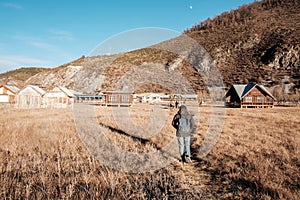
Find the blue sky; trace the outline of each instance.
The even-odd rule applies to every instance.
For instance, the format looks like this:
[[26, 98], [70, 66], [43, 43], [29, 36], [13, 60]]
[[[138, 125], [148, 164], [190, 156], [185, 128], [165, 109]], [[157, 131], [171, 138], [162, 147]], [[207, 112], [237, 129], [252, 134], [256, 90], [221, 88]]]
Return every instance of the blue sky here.
[[[244, 4], [252, 3], [255, 0], [88, 0], [84, 1], [60, 0], [0, 0], [0, 73], [21, 67], [55, 67], [81, 57], [82, 55], [89, 56], [92, 50], [96, 48], [100, 44], [116, 36], [132, 30], [150, 27], [154, 27], [167, 30], [174, 33], [181, 33], [186, 29], [191, 27], [195, 24], [208, 18], [213, 18], [214, 16], [231, 9], [235, 9]], [[175, 36], [166, 34], [163, 38], [158, 39], [157, 41]]]

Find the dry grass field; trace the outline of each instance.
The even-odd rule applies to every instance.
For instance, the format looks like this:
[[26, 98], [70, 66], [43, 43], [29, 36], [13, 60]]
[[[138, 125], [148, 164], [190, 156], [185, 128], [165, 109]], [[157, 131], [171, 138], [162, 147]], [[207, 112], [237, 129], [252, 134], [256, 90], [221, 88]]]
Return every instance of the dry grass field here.
[[[192, 146], [192, 153], [193, 163], [184, 165], [176, 160], [160, 169], [144, 173], [125, 173], [105, 166], [91, 155], [77, 134], [72, 109], [52, 109], [18, 110], [11, 108], [0, 108], [1, 115], [0, 120], [0, 199], [299, 199], [300, 193], [300, 145], [300, 108], [290, 108], [278, 107], [271, 109], [226, 109], [225, 123], [220, 138], [212, 151], [205, 157], [199, 158], [197, 151], [201, 146], [209, 125], [209, 120], [211, 113], [211, 107], [200, 107], [200, 124]], [[175, 132], [170, 124], [176, 109], [164, 109], [167, 113], [163, 127], [159, 133], [140, 140], [136, 135], [152, 132], [150, 128], [146, 130], [139, 130], [128, 127], [119, 127], [113, 117], [110, 107], [96, 107], [98, 121], [109, 141], [125, 150], [133, 152], [150, 152], [165, 147], [175, 136]], [[139, 125], [146, 125], [150, 119], [151, 106], [134, 105], [129, 110], [131, 119]]]

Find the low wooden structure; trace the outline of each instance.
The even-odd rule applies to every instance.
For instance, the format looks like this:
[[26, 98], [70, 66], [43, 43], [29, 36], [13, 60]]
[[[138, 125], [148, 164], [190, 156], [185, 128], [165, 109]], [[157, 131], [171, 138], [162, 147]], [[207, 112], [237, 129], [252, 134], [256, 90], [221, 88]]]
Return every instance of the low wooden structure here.
[[172, 100], [173, 99], [172, 95], [167, 94], [163, 94], [161, 95], [160, 96], [160, 100], [163, 102], [168, 102]]
[[46, 93], [43, 89], [37, 86], [33, 85], [29, 85], [24, 88], [20, 90], [16, 96], [16, 106], [20, 108], [40, 108], [44, 107], [45, 103], [45, 99], [44, 97]]
[[87, 103], [104, 104], [105, 102], [105, 95], [101, 93], [102, 94], [78, 94], [74, 95], [76, 96], [76, 102], [81, 103]]
[[242, 85], [232, 85], [225, 95], [226, 101], [226, 106], [230, 107], [251, 108], [249, 107], [256, 108], [266, 108], [270, 107], [270, 108], [274, 107], [275, 98], [264, 86], [256, 84], [246, 84]]
[[186, 101], [197, 101], [198, 95], [196, 94], [174, 94], [174, 98], [175, 100]]
[[45, 94], [45, 101], [46, 107], [64, 107], [68, 105], [73, 104], [75, 100], [75, 96], [70, 90], [66, 88], [61, 86], [57, 86], [50, 91]]
[[15, 97], [18, 92], [20, 89], [15, 86], [5, 85], [0, 85], [0, 103], [11, 103], [11, 104], [15, 103]]
[[133, 92], [131, 91], [105, 91], [103, 93], [105, 97], [105, 105], [108, 106], [131, 106], [133, 102]]

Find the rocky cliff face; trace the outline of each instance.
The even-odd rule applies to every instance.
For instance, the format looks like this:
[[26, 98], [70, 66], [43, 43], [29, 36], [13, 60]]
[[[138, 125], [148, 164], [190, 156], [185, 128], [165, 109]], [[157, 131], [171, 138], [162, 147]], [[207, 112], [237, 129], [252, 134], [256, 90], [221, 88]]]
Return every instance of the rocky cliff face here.
[[94, 94], [101, 86], [105, 78], [102, 74], [104, 69], [113, 61], [116, 55], [110, 56], [87, 57], [83, 57], [75, 61], [68, 63], [63, 66], [49, 70], [46, 72], [37, 74], [28, 79], [24, 84], [26, 85], [29, 84], [40, 85], [46, 88], [51, 88], [55, 86], [61, 85], [79, 92]]

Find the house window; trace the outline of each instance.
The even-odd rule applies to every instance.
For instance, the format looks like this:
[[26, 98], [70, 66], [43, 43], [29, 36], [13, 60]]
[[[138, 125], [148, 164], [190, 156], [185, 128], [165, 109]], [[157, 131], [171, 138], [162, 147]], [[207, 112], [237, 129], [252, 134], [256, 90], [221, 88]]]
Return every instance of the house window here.
[[116, 102], [117, 100], [116, 96], [109, 96], [109, 102]]
[[260, 96], [258, 97], [257, 98], [257, 102], [259, 103], [263, 103], [264, 101], [264, 97]]
[[121, 101], [124, 102], [129, 102], [130, 98], [130, 97], [126, 95], [127, 96], [121, 96]]
[[245, 102], [247, 103], [251, 103], [252, 101], [252, 97], [245, 97]]

